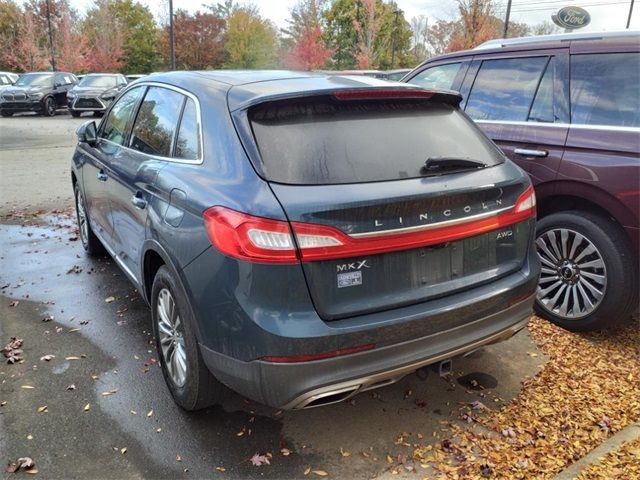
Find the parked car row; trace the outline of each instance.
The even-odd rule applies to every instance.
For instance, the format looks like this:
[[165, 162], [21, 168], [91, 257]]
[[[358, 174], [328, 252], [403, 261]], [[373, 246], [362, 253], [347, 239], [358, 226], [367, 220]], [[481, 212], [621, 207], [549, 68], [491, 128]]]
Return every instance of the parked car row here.
[[20, 75], [0, 72], [0, 114], [4, 117], [9, 117], [16, 113], [33, 112], [47, 116], [54, 116], [59, 109], [67, 109], [73, 117], [78, 117], [84, 112], [91, 112], [98, 115], [104, 113], [113, 100], [129, 81], [133, 81], [145, 75], [134, 75], [127, 77], [121, 74], [97, 73], [77, 76], [69, 72], [33, 72]]

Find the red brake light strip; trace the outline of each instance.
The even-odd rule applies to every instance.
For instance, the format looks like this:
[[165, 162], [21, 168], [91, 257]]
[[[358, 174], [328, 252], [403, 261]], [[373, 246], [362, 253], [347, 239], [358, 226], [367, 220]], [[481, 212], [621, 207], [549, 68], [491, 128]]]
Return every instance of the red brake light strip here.
[[533, 188], [529, 187], [518, 199], [513, 208], [492, 216], [452, 225], [408, 232], [394, 233], [365, 238], [355, 238], [334, 227], [323, 225], [298, 222], [290, 222], [296, 238], [294, 242], [289, 225], [286, 221], [268, 219], [249, 215], [222, 207], [212, 207], [204, 212], [205, 225], [210, 239], [219, 251], [234, 258], [261, 263], [290, 263], [328, 260], [384, 253], [428, 246], [461, 239], [481, 234], [523, 221], [536, 215], [536, 203]]

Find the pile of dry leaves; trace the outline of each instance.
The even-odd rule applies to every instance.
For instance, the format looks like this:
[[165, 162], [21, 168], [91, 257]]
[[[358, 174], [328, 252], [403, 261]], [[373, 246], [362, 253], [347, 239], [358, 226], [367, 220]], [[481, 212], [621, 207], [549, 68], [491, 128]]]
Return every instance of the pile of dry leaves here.
[[613, 479], [624, 480], [632, 480], [640, 478], [640, 439], [625, 443], [616, 451], [608, 453], [598, 463], [591, 465], [586, 468], [578, 475], [577, 480], [609, 480]]
[[4, 347], [0, 350], [6, 359], [7, 359], [7, 363], [12, 364], [23, 360], [23, 349], [22, 351], [23, 340], [15, 337], [12, 337], [9, 343]]
[[616, 332], [584, 334], [570, 333], [540, 319], [533, 318], [528, 328], [536, 343], [550, 357], [539, 374], [523, 383], [523, 387], [517, 398], [496, 412], [478, 401], [463, 407], [462, 416], [469, 422], [466, 427], [450, 426], [450, 436], [435, 447], [429, 445], [416, 447], [413, 457], [426, 467], [430, 467], [448, 478], [503, 478], [507, 479], [549, 478], [585, 455], [615, 432], [640, 419], [640, 330], [635, 326]]

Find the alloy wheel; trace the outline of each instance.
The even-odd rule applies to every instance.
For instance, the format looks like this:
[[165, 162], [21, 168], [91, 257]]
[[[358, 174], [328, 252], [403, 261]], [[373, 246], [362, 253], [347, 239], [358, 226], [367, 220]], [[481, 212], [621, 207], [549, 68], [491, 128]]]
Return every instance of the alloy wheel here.
[[536, 240], [537, 251], [542, 264], [541, 274], [537, 291], [537, 300], [539, 305], [552, 314], [569, 319], [580, 319], [594, 312], [604, 299], [607, 286], [607, 277], [605, 264], [601, 254], [595, 246], [587, 237], [573, 230], [562, 228], [548, 230], [540, 234]]
[[162, 288], [158, 294], [157, 307], [157, 323], [160, 347], [166, 369], [173, 383], [178, 387], [184, 386], [187, 376], [187, 364], [186, 349], [184, 337], [184, 329], [176, 303], [170, 291], [166, 288]]
[[45, 107], [47, 115], [50, 116], [54, 116], [56, 110], [54, 101], [50, 98], [48, 98], [45, 103]]

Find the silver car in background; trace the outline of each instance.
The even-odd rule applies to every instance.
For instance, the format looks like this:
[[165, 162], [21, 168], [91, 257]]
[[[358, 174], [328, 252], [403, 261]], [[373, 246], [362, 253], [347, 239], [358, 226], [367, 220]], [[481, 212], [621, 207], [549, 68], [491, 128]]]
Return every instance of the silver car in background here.
[[67, 97], [69, 110], [72, 116], [79, 117], [82, 112], [92, 111], [95, 114], [101, 114], [106, 110], [123, 87], [127, 85], [127, 80], [123, 74], [115, 74], [97, 73], [84, 76], [80, 82], [67, 93]]

